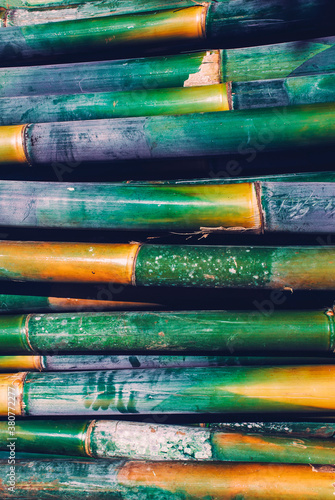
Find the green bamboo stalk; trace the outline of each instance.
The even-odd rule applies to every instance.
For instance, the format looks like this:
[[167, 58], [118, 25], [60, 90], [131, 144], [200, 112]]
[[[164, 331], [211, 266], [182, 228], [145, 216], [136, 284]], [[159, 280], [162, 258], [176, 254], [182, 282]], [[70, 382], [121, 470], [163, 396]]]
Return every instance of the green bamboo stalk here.
[[[151, 89], [138, 91], [118, 92], [106, 92], [63, 95], [25, 96], [8, 99], [6, 98], [0, 99], [0, 125], [8, 125], [25, 123], [29, 121], [34, 123], [115, 118], [138, 116], [173, 115], [208, 112], [223, 111], [229, 110], [228, 99], [226, 85], [219, 84], [195, 87], [162, 89]], [[318, 102], [328, 102], [331, 97], [331, 88], [328, 96], [318, 100]], [[313, 95], [310, 102], [313, 102]]]
[[[248, 432], [223, 432], [200, 428], [175, 425], [162, 425], [158, 424], [103, 420], [80, 421], [31, 420], [17, 423], [15, 427], [16, 449], [21, 452], [56, 455], [93, 457], [97, 459], [127, 458], [132, 460], [175, 461], [196, 461], [209, 462], [213, 461], [281, 463], [302, 464], [316, 463], [326, 465], [332, 465], [334, 461], [335, 444], [334, 440], [300, 438], [277, 436]], [[0, 422], [0, 450], [7, 451], [10, 438], [7, 422]]]
[[318, 75], [335, 71], [333, 52], [335, 37], [324, 39], [318, 39], [303, 42], [291, 42], [272, 45], [212, 51], [205, 51], [159, 57], [106, 61], [8, 68], [0, 68], [0, 98], [4, 97], [98, 92], [127, 91], [155, 88], [186, 87], [223, 83], [229, 81], [235, 82], [265, 79], [286, 78], [290, 76]]
[[23, 460], [17, 463], [15, 469], [15, 487], [14, 492], [7, 490], [10, 486], [7, 461], [3, 461], [0, 466], [1, 485], [0, 490], [4, 498], [11, 498], [15, 500], [34, 499], [38, 495], [39, 500], [62, 499], [66, 500], [89, 499], [101, 500], [107, 498], [152, 500], [156, 498], [174, 500], [193, 500], [198, 499], [219, 500], [239, 498], [254, 499], [257, 491], [257, 498], [267, 500], [271, 498], [313, 500], [318, 497], [327, 500], [333, 500], [334, 483], [334, 473], [332, 468], [319, 466], [274, 464], [208, 464], [184, 462], [144, 462], [120, 460], [107, 461], [72, 460]]
[[332, 146], [335, 136], [335, 103], [285, 107], [173, 116], [160, 116], [52, 123], [9, 126], [0, 127], [0, 145], [1, 163], [33, 164], [32, 165], [67, 162], [112, 161], [180, 157], [193, 157], [232, 154], [246, 154], [256, 151], [255, 146], [261, 146], [263, 152], [287, 151], [316, 146], [321, 147]]
[[[316, 182], [308, 181], [306, 176], [306, 182], [298, 182], [293, 176], [293, 182], [268, 179], [241, 183], [228, 183], [217, 180], [210, 184], [205, 182], [145, 183], [104, 184], [98, 183], [58, 183], [7, 181], [0, 181], [0, 208], [2, 225], [15, 227], [93, 229], [192, 231], [207, 233], [214, 231], [247, 231], [256, 233], [273, 232], [312, 232], [335, 233], [334, 213], [335, 207], [335, 182]], [[32, 207], [27, 214], [27, 206]]]
[[209, 424], [208, 425], [211, 429], [226, 432], [233, 432], [271, 435], [276, 436], [284, 436], [302, 438], [307, 438], [328, 439], [335, 438], [335, 424], [328, 422], [321, 422], [319, 423], [311, 421], [307, 422], [261, 422], [224, 422]]
[[270, 5], [266, 5], [260, 0], [251, 3], [245, 0], [237, 5], [234, 0], [195, 5], [177, 10], [174, 5], [165, 4], [168, 10], [157, 10], [150, 12], [138, 12], [112, 16], [106, 16], [56, 22], [3, 29], [0, 34], [0, 56], [2, 65], [15, 62], [21, 64], [25, 61], [43, 58], [47, 59], [65, 55], [67, 56], [99, 51], [102, 55], [114, 50], [133, 47], [140, 50], [152, 49], [169, 44], [182, 44], [186, 47], [203, 46], [210, 47], [221, 45], [225, 47], [253, 45], [319, 36], [328, 36], [333, 35], [331, 16], [333, 6], [331, 0], [309, 0], [300, 5], [283, 4], [280, 0], [273, 0]]
[[[57, 94], [77, 94], [93, 92], [111, 92], [180, 87], [190, 87], [223, 83], [221, 77], [222, 51], [214, 50], [167, 56], [92, 62], [8, 68], [0, 68], [0, 97], [27, 96]], [[311, 42], [310, 50], [303, 57], [297, 56], [297, 64], [302, 63], [308, 56], [315, 58], [318, 51], [327, 50], [332, 46], [332, 42], [324, 42], [317, 43]]]
[[22, 416], [48, 416], [75, 415], [79, 416], [129, 414], [173, 414], [269, 412], [288, 413], [305, 412], [321, 414], [335, 411], [335, 366], [325, 365], [314, 366], [220, 367], [122, 370], [74, 372], [54, 372], [44, 373], [22, 372], [15, 374], [0, 374], [0, 416], [8, 416], [8, 391], [13, 393], [10, 411]]
[[30, 371], [62, 371], [119, 370], [135, 368], [162, 368], [222, 366], [257, 366], [276, 365], [280, 366], [291, 365], [296, 365], [335, 364], [335, 357], [276, 357], [242, 356], [238, 357], [230, 356], [195, 356], [189, 355], [185, 356], [135, 355], [116, 355], [112, 356], [100, 355], [77, 355], [31, 356], [27, 355], [21, 356], [0, 356], [0, 372], [8, 373], [21, 371], [25, 370]]
[[[189, 311], [161, 312], [157, 311], [145, 312], [78, 313], [35, 314], [0, 317], [0, 351], [5, 354], [42, 354], [62, 352], [86, 353], [101, 352], [124, 352], [137, 354], [141, 351], [153, 351], [219, 352], [226, 355], [256, 356], [259, 362], [259, 355], [293, 356], [330, 355], [334, 350], [334, 310], [322, 311], [310, 311], [275, 311], [270, 315], [265, 315], [257, 311]], [[138, 367], [142, 364], [136, 356], [131, 362]], [[247, 363], [253, 362], [251, 357]], [[42, 361], [38, 367], [44, 366]], [[284, 358], [281, 362], [287, 363]]]
[[13, 313], [60, 311], [94, 311], [123, 310], [129, 310], [154, 309], [160, 306], [159, 304], [151, 302], [130, 301], [98, 300], [91, 299], [39, 296], [0, 294], [0, 313]]
[[117, 118], [143, 116], [168, 115], [178, 115], [185, 114], [259, 108], [281, 106], [323, 103], [335, 101], [335, 72], [322, 75], [312, 75], [301, 77], [292, 77], [284, 79], [254, 81], [248, 82], [231, 82], [227, 85], [218, 84], [184, 88], [156, 89], [149, 89], [140, 91], [88, 93], [59, 95], [27, 96], [11, 98], [0, 98], [0, 125], [7, 125], [24, 124], [28, 121], [34, 123]]
[[0, 246], [0, 280], [21, 281], [95, 282], [102, 283], [111, 282], [135, 286], [231, 287], [240, 288], [330, 290], [334, 289], [335, 248], [331, 246], [297, 247], [264, 247], [164, 245], [143, 245], [138, 243], [124, 244], [89, 244], [85, 243], [1, 241]]
[[[163, 0], [104, 0], [92, 2], [86, 2], [86, 0], [9, 0], [0, 2], [1, 7], [16, 8], [21, 10], [26, 9], [33, 12], [37, 9], [59, 9], [77, 6], [84, 7], [86, 3], [89, 3], [89, 8], [92, 4], [96, 9], [99, 9], [99, 2], [101, 4], [100, 8], [106, 8], [116, 14], [128, 12], [162, 10], [166, 9], [167, 2]], [[195, 5], [191, 0], [169, 0], [168, 5], [172, 7], [177, 7], [181, 8]]]

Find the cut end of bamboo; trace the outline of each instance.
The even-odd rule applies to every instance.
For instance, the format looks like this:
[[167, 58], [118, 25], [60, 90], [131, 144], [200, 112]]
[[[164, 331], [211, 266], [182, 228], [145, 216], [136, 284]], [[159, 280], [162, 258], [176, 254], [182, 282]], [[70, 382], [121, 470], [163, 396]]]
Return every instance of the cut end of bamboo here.
[[4, 416], [8, 417], [11, 416], [15, 417], [15, 415], [20, 416], [24, 414], [23, 409], [23, 393], [24, 381], [26, 376], [26, 372], [22, 373], [12, 374], [6, 374], [0, 375], [0, 416]]
[[16, 356], [0, 356], [0, 371], [7, 372], [22, 370], [27, 371], [43, 371], [43, 360], [42, 356], [32, 356], [30, 355]]
[[8, 126], [0, 127], [0, 163], [13, 163], [28, 164], [28, 160], [26, 154], [24, 146], [24, 132], [27, 125], [16, 125], [12, 126]]

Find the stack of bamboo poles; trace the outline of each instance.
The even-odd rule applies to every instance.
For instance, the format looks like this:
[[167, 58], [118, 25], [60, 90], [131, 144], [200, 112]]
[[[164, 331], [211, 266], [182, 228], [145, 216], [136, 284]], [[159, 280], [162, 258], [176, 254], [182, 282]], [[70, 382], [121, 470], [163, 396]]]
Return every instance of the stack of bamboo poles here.
[[[333, 305], [335, 285], [335, 175], [330, 169], [335, 136], [335, 38], [332, 0], [307, 0], [303, 2], [230, 0], [145, 0], [12, 0], [0, 6], [0, 223], [2, 234], [0, 245], [0, 498], [165, 500], [208, 499], [334, 499], [335, 474], [335, 310]], [[168, 180], [161, 171], [161, 163], [179, 171], [175, 180]], [[319, 158], [310, 170], [293, 158]], [[211, 175], [212, 161], [226, 166], [223, 175]], [[258, 166], [266, 160], [272, 175], [256, 175]], [[285, 158], [281, 172], [272, 168], [278, 157]], [[250, 169], [242, 175], [238, 168], [242, 157]], [[204, 179], [195, 178], [197, 164], [203, 165]], [[80, 180], [80, 171], [89, 168], [89, 182]], [[148, 164], [157, 178], [145, 178]], [[123, 172], [132, 172], [142, 180], [135, 182]], [[235, 298], [239, 299], [229, 308], [221, 306]], [[219, 308], [209, 303], [216, 293]], [[190, 297], [193, 307], [183, 307]]]

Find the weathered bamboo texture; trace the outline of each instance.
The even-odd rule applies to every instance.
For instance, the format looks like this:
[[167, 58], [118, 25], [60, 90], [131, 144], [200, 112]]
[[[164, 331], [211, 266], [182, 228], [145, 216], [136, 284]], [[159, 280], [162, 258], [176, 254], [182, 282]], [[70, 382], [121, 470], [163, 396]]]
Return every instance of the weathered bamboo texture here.
[[[314, 439], [255, 434], [251, 431], [239, 432], [223, 432], [194, 427], [104, 420], [92, 420], [84, 421], [30, 420], [22, 422], [17, 422], [15, 427], [16, 447], [21, 452], [67, 456], [85, 456], [99, 459], [126, 458], [134, 460], [213, 461], [286, 463], [331, 465], [334, 463], [335, 441], [331, 439]], [[0, 450], [7, 451], [10, 438], [8, 428], [8, 422], [0, 422]]]
[[[197, 352], [219, 352], [227, 356], [256, 356], [259, 361], [259, 355], [292, 356], [331, 355], [335, 348], [335, 330], [333, 309], [325, 311], [275, 311], [270, 315], [265, 315], [257, 311], [240, 311], [134, 312], [34, 314], [15, 316], [0, 316], [0, 352], [6, 354], [47, 354], [73, 352], [91, 353], [95, 352], [136, 353], [129, 358], [128, 367], [141, 367], [144, 358], [136, 356], [141, 351]], [[118, 358], [109, 358], [116, 363]]]
[[100, 355], [80, 355], [56, 355], [50, 356], [24, 355], [0, 356], [0, 372], [6, 373], [17, 372], [25, 370], [30, 371], [74, 371], [119, 370], [137, 368], [160, 368], [226, 366], [257, 366], [276, 365], [280, 366], [291, 365], [319, 365], [335, 364], [335, 357], [278, 357], [268, 356], [264, 357], [256, 356], [195, 356], [191, 355], [181, 356], [168, 355], [164, 356], [158, 355], [116, 355], [112, 356]]
[[3, 29], [0, 33], [0, 56], [1, 64], [16, 63], [42, 58], [50, 59], [58, 56], [67, 55], [86, 54], [91, 51], [105, 53], [123, 48], [152, 49], [169, 44], [182, 44], [186, 47], [202, 46], [211, 47], [220, 45], [224, 47], [244, 46], [333, 35], [332, 11], [333, 5], [331, 0], [309, 0], [298, 5], [286, 4], [279, 0], [273, 0], [269, 6], [260, 0], [251, 3], [246, 0], [237, 4], [234, 0], [230, 0], [223, 2], [206, 3], [185, 8], [117, 15], [71, 20]]
[[224, 500], [240, 498], [248, 500], [271, 500], [284, 499], [295, 500], [299, 499], [310, 500], [317, 498], [324, 500], [334, 500], [334, 469], [329, 466], [323, 466], [272, 464], [226, 464], [222, 463], [210, 464], [183, 462], [150, 462], [146, 461], [106, 460], [94, 461], [69, 459], [67, 460], [26, 460], [18, 461], [15, 467], [15, 492], [9, 491], [8, 465], [7, 460], [2, 461], [0, 467], [0, 491], [3, 499], [26, 500], [36, 499], [43, 500], [55, 499], [72, 500], [117, 498], [121, 500], [154, 500], [158, 499], [175, 500]]
[[67, 372], [52, 372], [46, 373], [22, 372], [14, 374], [0, 374], [0, 416], [7, 416], [9, 410], [21, 416], [50, 416], [71, 415], [76, 416], [131, 414], [173, 414], [269, 412], [283, 413], [308, 412], [320, 415], [335, 411], [335, 366], [314, 365], [316, 366], [226, 367], [179, 368]]
[[43, 228], [106, 229], [129, 230], [197, 231], [205, 233], [224, 231], [261, 233], [268, 232], [298, 232], [335, 233], [335, 182], [282, 182], [281, 181], [262, 181], [239, 183], [222, 183], [219, 178], [216, 184], [203, 182], [149, 183], [118, 184], [108, 183], [59, 183], [7, 181], [0, 181], [0, 224], [4, 226]]
[[0, 241], [0, 280], [18, 281], [75, 282], [116, 283], [125, 285], [142, 286], [222, 287], [276, 289], [335, 290], [335, 246], [267, 247], [189, 245], [150, 245], [137, 243], [121, 244], [11, 241]]
[[282, 151], [289, 151], [307, 147], [317, 146], [332, 147], [335, 137], [335, 103], [244, 110], [239, 110], [232, 112], [201, 113], [173, 116], [157, 116], [62, 122], [6, 126], [0, 127], [0, 162], [32, 165], [68, 162], [107, 161], [111, 162], [119, 160], [209, 156], [231, 154], [247, 154], [256, 150], [253, 146], [261, 144], [263, 152]]
[[160, 57], [154, 57], [120, 60], [36, 66], [29, 66], [10, 68], [0, 68], [0, 98], [19, 96], [31, 96], [57, 94], [71, 94], [97, 92], [109, 92], [180, 87], [189, 87], [218, 84], [230, 81], [234, 82], [266, 79], [285, 78], [293, 76], [318, 75], [335, 72], [335, 61], [333, 55], [334, 37], [303, 42], [292, 42], [261, 46], [233, 49], [204, 51]]
[[307, 422], [261, 422], [224, 422], [209, 424], [201, 424], [213, 429], [225, 432], [230, 432], [260, 434], [279, 436], [284, 436], [302, 438], [307, 438], [328, 439], [335, 438], [335, 424], [328, 422], [315, 422], [311, 421]]
[[9, 125], [24, 124], [28, 121], [32, 123], [87, 120], [132, 117], [166, 115], [176, 115], [196, 113], [227, 111], [232, 110], [323, 103], [335, 101], [335, 72], [322, 75], [313, 75], [301, 77], [291, 77], [284, 79], [251, 81], [247, 82], [230, 82], [226, 84], [217, 84], [184, 88], [152, 89], [123, 92], [107, 92], [59, 95], [28, 96], [11, 98], [0, 98], [0, 126]]

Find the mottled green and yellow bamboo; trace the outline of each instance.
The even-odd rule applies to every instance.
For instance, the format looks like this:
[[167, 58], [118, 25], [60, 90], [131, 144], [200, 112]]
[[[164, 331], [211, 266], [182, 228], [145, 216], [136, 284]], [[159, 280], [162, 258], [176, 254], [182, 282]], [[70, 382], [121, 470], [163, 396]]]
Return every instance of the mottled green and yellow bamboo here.
[[[0, 69], [0, 97], [29, 96], [57, 94], [71, 94], [95, 92], [107, 92], [140, 90], [220, 84], [231, 81], [237, 82], [244, 81], [283, 78], [308, 75], [320, 75], [335, 72], [333, 52], [335, 37], [324, 38], [303, 42], [293, 42], [270, 45], [233, 49], [204, 51], [160, 57], [65, 64], [21, 67]], [[308, 89], [308, 94], [311, 94], [312, 89]]]
[[331, 16], [333, 6], [331, 0], [310, 0], [298, 5], [284, 4], [279, 0], [273, 0], [269, 6], [260, 0], [255, 1], [251, 4], [246, 0], [237, 4], [234, 0], [221, 2], [209, 2], [178, 9], [167, 3], [166, 10], [158, 10], [147, 12], [139, 12], [108, 16], [100, 16], [74, 20], [70, 20], [2, 29], [0, 33], [0, 56], [2, 65], [13, 63], [22, 64], [22, 62], [44, 58], [49, 59], [65, 55], [74, 57], [78, 54], [85, 54], [93, 53], [110, 54], [111, 50], [130, 49], [133, 53], [140, 50], [151, 50], [170, 44], [193, 48], [201, 45], [205, 47], [221, 46], [228, 47], [254, 45], [321, 36], [333, 36], [333, 28]]
[[71, 162], [137, 160], [144, 159], [209, 156], [231, 154], [247, 154], [256, 150], [255, 146], [261, 142], [263, 152], [282, 151], [290, 151], [314, 146], [331, 147], [335, 138], [335, 103], [306, 105], [248, 110], [239, 110], [232, 112], [201, 113], [173, 116], [158, 116], [46, 123], [38, 124], [4, 126], [0, 128], [0, 163], [37, 164]]
[[334, 276], [335, 268], [335, 246], [273, 247], [221, 246], [199, 245], [152, 245], [136, 243], [122, 244], [12, 241], [0, 241], [0, 280], [15, 281], [77, 282], [114, 283], [136, 286], [153, 286], [220, 287], [280, 289], [334, 290], [335, 286]]
[[[137, 355], [130, 357], [128, 367], [140, 367], [142, 362], [137, 354], [142, 351], [162, 351], [194, 353], [215, 352], [230, 356], [255, 356], [259, 362], [259, 355], [280, 356], [331, 356], [335, 348], [334, 323], [334, 311], [330, 309], [325, 311], [312, 310], [308, 311], [275, 311], [270, 315], [265, 315], [258, 311], [180, 311], [168, 312], [152, 311], [148, 312], [76, 313], [34, 314], [0, 317], [0, 351], [4, 354], [38, 354], [67, 353], [119, 352], [133, 353]], [[47, 361], [39, 361], [40, 369], [45, 364], [55, 367], [52, 358]], [[246, 363], [257, 363], [252, 357]], [[113, 360], [117, 365], [116, 358], [109, 358], [109, 363]], [[330, 357], [328, 362], [332, 363], [334, 358]], [[284, 357], [281, 362], [288, 364]], [[238, 364], [238, 359], [230, 363]], [[217, 362], [218, 358], [211, 358]]]
[[[16, 447], [21, 452], [56, 455], [93, 457], [99, 459], [126, 458], [135, 460], [212, 461], [286, 463], [307, 464], [314, 463], [326, 465], [334, 463], [335, 440], [288, 437], [254, 433], [250, 431], [221, 432], [210, 429], [172, 425], [103, 420], [73, 421], [31, 420], [16, 423], [15, 429]], [[7, 451], [10, 438], [8, 426], [8, 422], [0, 422], [0, 450]]]
[[102, 500], [106, 498], [117, 498], [123, 500], [151, 500], [164, 498], [174, 500], [221, 500], [241, 498], [250, 499], [270, 499], [313, 500], [318, 497], [324, 500], [334, 500], [334, 471], [332, 467], [326, 466], [271, 464], [246, 464], [242, 463], [230, 464], [208, 464], [185, 462], [158, 462], [118, 460], [112, 461], [107, 460], [95, 461], [67, 459], [69, 460], [22, 460], [15, 465], [15, 488], [14, 493], [8, 490], [9, 484], [7, 460], [0, 462], [0, 491], [4, 499], [10, 498], [16, 500], [35, 499], [38, 494], [39, 500], [61, 499], [66, 500], [89, 499]]
[[335, 412], [335, 366], [325, 365], [309, 366], [237, 367], [217, 367], [121, 370], [74, 372], [56, 372], [44, 373], [24, 372], [0, 375], [0, 416], [7, 416], [10, 401], [11, 412], [21, 416], [51, 416], [68, 415], [87, 416], [91, 415], [146, 414], [246, 413], [271, 412], [286, 413], [305, 412], [321, 414]]
[[335, 364], [335, 357], [306, 357], [302, 356], [296, 357], [280, 357], [268, 356], [264, 357], [256, 356], [198, 356], [188, 355], [180, 356], [168, 355], [164, 356], [158, 355], [116, 355], [112, 356], [100, 355], [80, 355], [55, 355], [51, 356], [31, 355], [15, 355], [0, 356], [0, 372], [11, 373], [25, 370], [30, 371], [79, 371], [83, 370], [87, 371], [102, 370], [119, 370], [137, 368], [161, 368], [223, 366], [257, 366], [276, 365], [280, 366], [291, 365], [300, 365]]
[[[92, 183], [58, 183], [7, 181], [0, 181], [0, 202], [1, 224], [5, 226], [91, 229], [197, 231], [207, 233], [214, 231], [247, 231], [256, 233], [273, 232], [314, 232], [335, 233], [335, 182], [305, 182], [297, 182], [292, 175], [293, 181], [263, 180], [241, 183], [229, 183], [218, 180], [214, 183], [199, 182], [139, 183], [110, 184]], [[27, 206], [32, 208], [27, 212]]]

